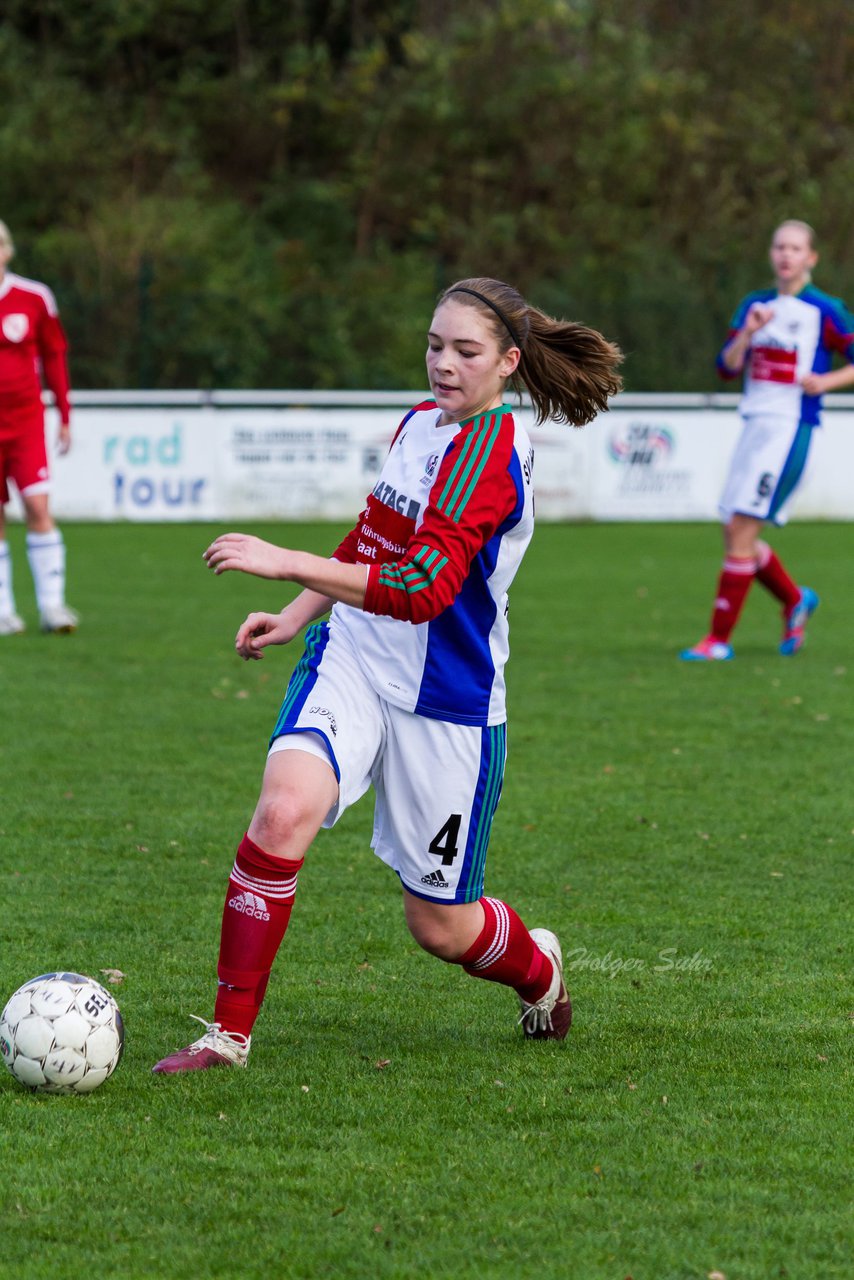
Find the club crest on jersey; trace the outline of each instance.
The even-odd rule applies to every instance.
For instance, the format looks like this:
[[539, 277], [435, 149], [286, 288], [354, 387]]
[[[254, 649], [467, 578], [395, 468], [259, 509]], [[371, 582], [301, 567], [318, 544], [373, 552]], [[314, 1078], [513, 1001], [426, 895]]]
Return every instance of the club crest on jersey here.
[[424, 486], [429, 488], [432, 484], [435, 474], [439, 459], [439, 453], [434, 453], [429, 458], [426, 465], [424, 474], [421, 479], [420, 483]]
[[16, 313], [10, 313], [2, 318], [2, 332], [8, 341], [16, 343], [23, 341], [28, 332], [28, 318], [26, 314]]
[[414, 521], [417, 517], [420, 510], [421, 503], [405, 494], [396, 490], [392, 485], [379, 481], [373, 490], [373, 494], [380, 502], [396, 511], [407, 518]]

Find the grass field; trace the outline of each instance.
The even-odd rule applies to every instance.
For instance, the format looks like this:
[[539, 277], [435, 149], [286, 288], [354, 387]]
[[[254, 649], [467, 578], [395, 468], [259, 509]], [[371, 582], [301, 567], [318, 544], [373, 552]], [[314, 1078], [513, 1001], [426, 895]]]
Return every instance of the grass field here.
[[[70, 639], [38, 635], [20, 527], [11, 529], [18, 601], [32, 632], [0, 643], [3, 731], [0, 749], [0, 1000], [41, 971], [121, 969], [127, 1052], [117, 1075], [89, 1099], [39, 1097], [0, 1077], [0, 1273], [17, 1279], [276, 1277], [701, 1280], [717, 1270], [731, 1280], [850, 1280], [854, 1248], [846, 1218], [851, 1079], [846, 1052], [852, 1005], [846, 908], [854, 833], [850, 778], [854, 728], [854, 526], [793, 525], [777, 541], [787, 560], [824, 597], [804, 653], [791, 660], [777, 656], [778, 620], [771, 599], [755, 587], [736, 637], [737, 661], [708, 667], [679, 664], [674, 654], [704, 631], [720, 555], [713, 526], [540, 526], [513, 594], [509, 771], [490, 850], [486, 889], [562, 937], [576, 1020], [566, 1043], [524, 1044], [510, 993], [423, 955], [405, 933], [395, 879], [371, 854], [368, 798], [319, 840], [301, 877], [296, 909], [258, 1025], [249, 1070], [155, 1079], [150, 1064], [197, 1034], [188, 1014], [210, 1015], [222, 897], [235, 846], [251, 816], [269, 731], [299, 646], [246, 666], [233, 655], [233, 632], [249, 608], [279, 608], [291, 589], [205, 572], [200, 558], [211, 528], [68, 525], [69, 598], [84, 622]], [[262, 528], [257, 532], [322, 552], [334, 545], [335, 527]]]

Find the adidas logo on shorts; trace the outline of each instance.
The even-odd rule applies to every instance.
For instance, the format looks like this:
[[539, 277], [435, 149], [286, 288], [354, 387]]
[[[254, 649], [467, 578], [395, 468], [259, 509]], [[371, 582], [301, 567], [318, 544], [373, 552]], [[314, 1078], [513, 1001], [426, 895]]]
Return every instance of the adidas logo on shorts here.
[[266, 903], [263, 898], [248, 891], [244, 891], [228, 900], [228, 907], [257, 920], [264, 921], [270, 921], [270, 916]]
[[429, 887], [444, 888], [449, 887], [448, 883], [442, 875], [441, 871], [438, 870], [421, 877], [421, 883]]

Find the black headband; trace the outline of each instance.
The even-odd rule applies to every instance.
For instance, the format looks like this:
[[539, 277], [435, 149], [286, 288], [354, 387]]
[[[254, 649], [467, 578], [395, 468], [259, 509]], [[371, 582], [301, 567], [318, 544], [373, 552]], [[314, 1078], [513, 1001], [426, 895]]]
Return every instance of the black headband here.
[[455, 292], [464, 292], [473, 296], [485, 304], [495, 313], [509, 333], [515, 345], [521, 350], [522, 345], [514, 329], [507, 318], [497, 305], [484, 295], [472, 289], [465, 287], [459, 286], [451, 289], [446, 296]]

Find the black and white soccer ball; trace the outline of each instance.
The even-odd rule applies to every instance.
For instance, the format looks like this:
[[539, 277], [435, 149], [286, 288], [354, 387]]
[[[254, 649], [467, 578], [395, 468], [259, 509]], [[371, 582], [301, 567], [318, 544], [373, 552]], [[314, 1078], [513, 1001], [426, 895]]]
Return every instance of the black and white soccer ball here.
[[12, 995], [0, 1016], [0, 1055], [11, 1073], [20, 1084], [31, 1089], [54, 1094], [89, 1094], [111, 1076], [121, 1060], [124, 1043], [123, 1019], [112, 995], [94, 979], [76, 973], [59, 972], [39, 976], [24, 984]]

